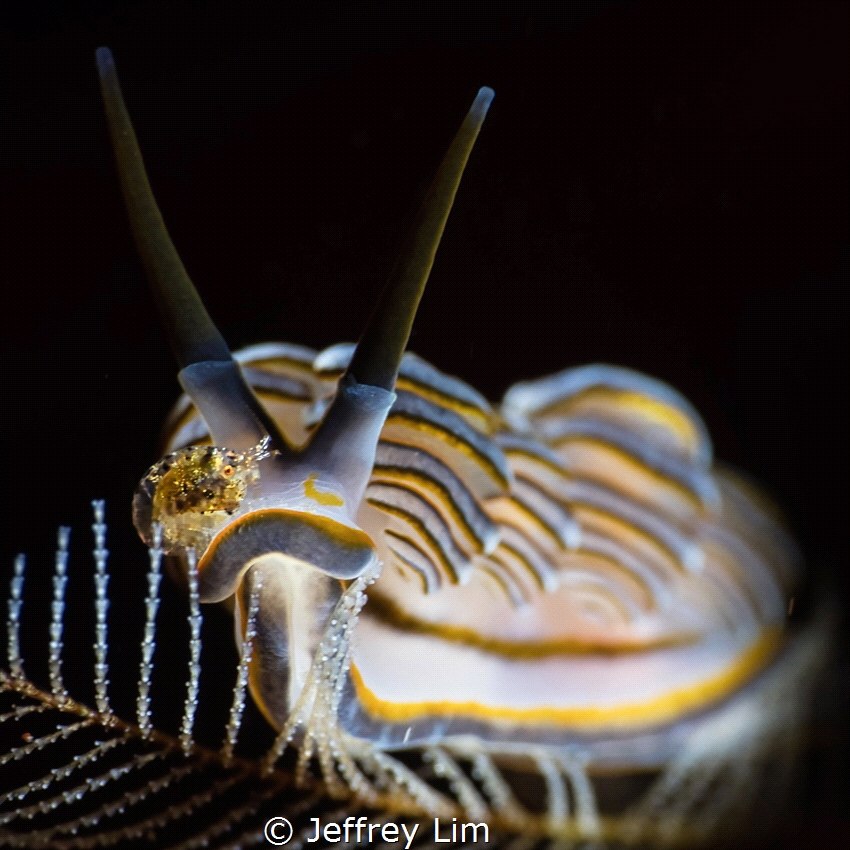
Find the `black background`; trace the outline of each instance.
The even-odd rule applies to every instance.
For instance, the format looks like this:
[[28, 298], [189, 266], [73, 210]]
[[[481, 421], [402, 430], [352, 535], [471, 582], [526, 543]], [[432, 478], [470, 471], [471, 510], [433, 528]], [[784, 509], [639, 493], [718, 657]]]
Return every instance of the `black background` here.
[[[112, 48], [157, 198], [185, 264], [232, 348], [275, 338], [320, 347], [357, 336], [439, 159], [480, 84], [497, 94], [461, 188], [409, 347], [497, 400], [513, 382], [591, 361], [620, 363], [664, 379], [688, 396], [705, 417], [719, 457], [753, 474], [783, 505], [809, 562], [813, 583], [846, 601], [844, 453], [846, 444], [844, 306], [848, 285], [848, 16], [843, 3], [613, 3], [362, 4], [283, 12], [282, 3], [149, 3], [28, 4], [3, 16], [3, 380], [2, 563], [4, 583], [16, 551], [30, 553], [25, 638], [47, 643], [35, 619], [48, 605], [52, 538], [60, 522], [75, 527], [69, 619], [90, 619], [88, 500], [106, 497], [111, 531], [114, 661], [129, 669], [138, 664], [137, 648], [121, 635], [144, 593], [145, 555], [130, 526], [129, 503], [135, 484], [157, 456], [158, 428], [179, 387], [128, 232], [100, 104], [92, 52], [103, 43]], [[832, 843], [834, 830], [848, 828], [834, 771], [847, 750], [835, 707], [814, 723], [814, 779], [786, 816], [786, 844]], [[68, 679], [85, 682], [91, 651], [69, 636]], [[840, 665], [825, 705], [839, 706], [848, 668]], [[46, 666], [34, 659], [29, 670], [38, 679]]]

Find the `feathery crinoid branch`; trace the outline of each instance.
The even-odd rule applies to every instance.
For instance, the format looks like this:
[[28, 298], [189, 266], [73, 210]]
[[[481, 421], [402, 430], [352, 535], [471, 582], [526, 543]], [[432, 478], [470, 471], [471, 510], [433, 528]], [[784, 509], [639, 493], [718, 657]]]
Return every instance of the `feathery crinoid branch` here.
[[[371, 821], [404, 820], [411, 830], [419, 823], [413, 848], [433, 839], [433, 814], [447, 818], [471, 812], [487, 820], [494, 831], [500, 820], [507, 836], [518, 830], [539, 835], [546, 826], [513, 800], [500, 773], [485, 752], [450, 753], [438, 747], [403, 761], [347, 738], [334, 723], [334, 698], [339, 696], [348, 661], [347, 640], [363, 602], [366, 581], [353, 583], [352, 592], [344, 594], [311, 675], [313, 684], [285, 736], [279, 736], [265, 755], [252, 759], [240, 754], [237, 743], [244, 720], [246, 679], [256, 627], [256, 598], [248, 613], [242, 659], [233, 672], [232, 702], [220, 749], [201, 745], [193, 736], [194, 719], [205, 712], [202, 678], [202, 624], [194, 559], [189, 557], [189, 594], [182, 614], [188, 622], [189, 669], [171, 694], [160, 695], [151, 677], [164, 647], [156, 645], [157, 622], [176, 613], [160, 606], [161, 550], [151, 549], [144, 622], [138, 641], [139, 664], [135, 721], [116, 715], [109, 671], [106, 525], [103, 502], [94, 502], [93, 672], [94, 708], [69, 694], [61, 674], [63, 650], [78, 639], [63, 633], [64, 598], [68, 587], [68, 528], [60, 530], [47, 647], [49, 683], [46, 689], [32, 682], [25, 673], [20, 624], [26, 619], [24, 556], [16, 558], [7, 608], [7, 671], [0, 670], [0, 846], [27, 848], [159, 847], [166, 848], [268, 846], [264, 832], [270, 817], [286, 817], [293, 826], [292, 847], [300, 847], [315, 834], [315, 817], [324, 823], [369, 811]], [[172, 733], [156, 728], [158, 697], [184, 706], [179, 728]], [[568, 784], [563, 776], [554, 780], [564, 796]], [[293, 741], [301, 747], [297, 759], [292, 751]], [[322, 838], [312, 846], [328, 845]]]
[[187, 693], [179, 738], [153, 729], [150, 689], [154, 655], [161, 553], [152, 551], [144, 632], [140, 639], [141, 662], [137, 723], [124, 721], [112, 711], [108, 694], [106, 531], [103, 502], [95, 502], [95, 509], [94, 707], [85, 706], [67, 693], [61, 674], [63, 639], [62, 623], [68, 575], [68, 529], [60, 531], [48, 645], [49, 688], [40, 688], [25, 676], [20, 626], [27, 613], [24, 603], [25, 557], [16, 558], [8, 604], [7, 635], [8, 672], [0, 671], [0, 845], [7, 847], [122, 847], [263, 846], [265, 821], [273, 814], [286, 814], [297, 829], [306, 829], [317, 812], [324, 816], [324, 796], [318, 783], [308, 781], [296, 791], [289, 775], [280, 769], [269, 771], [233, 753], [242, 712], [233, 712], [224, 752], [201, 747], [192, 737], [193, 719], [198, 706], [201, 618], [196, 591], [189, 596], [190, 656]]

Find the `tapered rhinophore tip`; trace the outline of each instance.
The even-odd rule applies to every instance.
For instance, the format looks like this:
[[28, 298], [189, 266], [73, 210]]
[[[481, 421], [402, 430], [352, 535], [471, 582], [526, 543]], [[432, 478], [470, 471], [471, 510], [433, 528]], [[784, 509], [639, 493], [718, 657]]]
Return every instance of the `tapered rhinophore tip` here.
[[150, 186], [136, 137], [124, 102], [111, 51], [102, 46], [96, 52], [101, 88], [120, 181], [135, 241], [147, 273], [169, 341], [181, 370], [181, 382], [205, 419], [214, 439], [235, 449], [248, 449], [269, 434], [279, 450], [284, 452], [286, 445], [273, 421], [257, 399], [204, 306], [182, 263], [170, 238]]
[[359, 383], [393, 390], [401, 358], [407, 345], [414, 317], [434, 260], [435, 255], [467, 161], [494, 95], [493, 89], [483, 87], [479, 91], [468, 113], [449, 148], [419, 211], [411, 233], [351, 360], [348, 372]]
[[380, 431], [394, 398], [393, 393], [400, 362], [406, 348], [415, 314], [431, 268], [462, 174], [494, 93], [490, 88], [481, 88], [441, 164], [420, 209], [408, 240], [361, 338], [356, 347], [346, 373], [340, 381], [336, 397], [305, 451], [305, 457], [342, 483], [350, 503], [359, 505], [371, 472]]
[[95, 55], [99, 73], [102, 77], [109, 72], [115, 70], [114, 59], [111, 50], [107, 47], [101, 47], [96, 50]]
[[188, 276], [169, 236], [151, 189], [133, 128], [125, 106], [111, 51], [102, 46], [95, 53], [100, 79], [101, 89], [121, 185], [134, 237], [157, 301], [171, 346], [181, 367], [204, 361], [229, 361], [231, 356], [226, 344], [214, 325]]
[[494, 90], [486, 86], [480, 88], [470, 109], [470, 116], [481, 126], [495, 94]]

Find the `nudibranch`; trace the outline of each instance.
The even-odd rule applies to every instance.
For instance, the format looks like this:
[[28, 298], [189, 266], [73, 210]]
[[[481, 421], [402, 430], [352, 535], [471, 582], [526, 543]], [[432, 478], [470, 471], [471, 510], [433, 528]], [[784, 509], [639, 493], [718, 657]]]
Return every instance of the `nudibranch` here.
[[[741, 477], [714, 464], [707, 429], [688, 401], [668, 385], [624, 368], [592, 364], [512, 387], [497, 408], [470, 387], [405, 351], [413, 320], [461, 175], [494, 93], [481, 89], [438, 171], [403, 255], [359, 341], [318, 352], [295, 344], [260, 344], [232, 355], [207, 313], [173, 248], [151, 192], [108, 50], [98, 52], [104, 98], [130, 220], [180, 369], [184, 394], [167, 425], [167, 455], [141, 480], [133, 513], [142, 538], [195, 565], [201, 601], [234, 600], [237, 643], [251, 650], [249, 682], [255, 702], [286, 743], [294, 740], [357, 790], [362, 790], [352, 756], [364, 763], [398, 749], [444, 745], [475, 759], [480, 754], [535, 766], [547, 782], [551, 818], [574, 808], [587, 835], [598, 829], [597, 778], [678, 767], [707, 786], [735, 760], [758, 761], [796, 710], [795, 690], [803, 687], [817, 650], [792, 639], [786, 620], [801, 575], [797, 551], [767, 499]], [[508, 811], [510, 795], [487, 771], [476, 787]], [[673, 795], [669, 771], [655, 793], [655, 806]], [[732, 798], [743, 788], [740, 776], [726, 788]], [[569, 775], [570, 795], [552, 774]]]

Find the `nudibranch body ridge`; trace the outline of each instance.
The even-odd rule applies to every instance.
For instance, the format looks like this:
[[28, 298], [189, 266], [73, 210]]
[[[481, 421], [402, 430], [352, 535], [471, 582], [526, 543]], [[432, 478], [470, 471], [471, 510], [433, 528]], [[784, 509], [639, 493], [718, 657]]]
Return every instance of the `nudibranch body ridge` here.
[[[387, 414], [357, 523], [368, 534], [382, 568], [354, 631], [351, 671], [339, 715], [351, 733], [379, 739], [384, 746], [430, 741], [471, 732], [489, 738], [551, 743], [582, 741], [592, 752], [594, 736], [610, 765], [610, 739], [632, 731], [640, 737], [639, 753], [620, 741], [623, 762], [662, 763], [680, 736], [659, 731], [720, 703], [757, 676], [780, 650], [788, 600], [799, 577], [797, 551], [785, 532], [730, 474], [713, 466], [704, 426], [685, 400], [667, 386], [612, 365], [583, 367], [511, 389], [498, 411], [464, 385], [407, 354], [400, 366], [396, 400]], [[278, 360], [270, 343], [237, 353], [263, 405], [287, 407], [278, 427], [293, 443], [306, 423], [333, 398], [340, 348], [315, 354], [311, 380], [305, 380], [306, 361], [293, 364], [282, 344]], [[168, 447], [202, 439], [203, 424], [183, 402]], [[315, 397], [285, 395], [281, 387], [312, 386]], [[659, 747], [646, 752], [645, 735], [656, 735]]]

